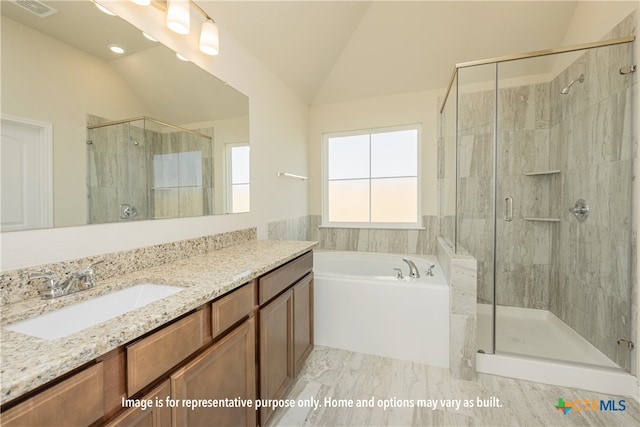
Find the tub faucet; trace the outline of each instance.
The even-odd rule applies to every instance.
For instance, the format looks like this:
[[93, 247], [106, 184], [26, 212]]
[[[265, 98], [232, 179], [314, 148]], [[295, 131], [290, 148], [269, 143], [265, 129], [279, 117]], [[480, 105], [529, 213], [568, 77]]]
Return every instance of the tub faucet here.
[[436, 266], [433, 264], [427, 269], [426, 274], [428, 276], [434, 276], [433, 268]]
[[408, 264], [410, 270], [409, 275], [410, 277], [415, 278], [420, 278], [420, 275], [418, 269], [415, 264], [411, 259], [406, 258], [402, 258], [402, 260]]

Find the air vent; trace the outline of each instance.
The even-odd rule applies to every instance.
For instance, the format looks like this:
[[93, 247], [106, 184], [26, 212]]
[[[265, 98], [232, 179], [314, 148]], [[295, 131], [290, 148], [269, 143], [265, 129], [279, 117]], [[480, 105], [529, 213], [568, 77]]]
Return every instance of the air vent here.
[[12, 3], [42, 18], [49, 16], [58, 12], [57, 10], [39, 1], [35, 0], [12, 0]]

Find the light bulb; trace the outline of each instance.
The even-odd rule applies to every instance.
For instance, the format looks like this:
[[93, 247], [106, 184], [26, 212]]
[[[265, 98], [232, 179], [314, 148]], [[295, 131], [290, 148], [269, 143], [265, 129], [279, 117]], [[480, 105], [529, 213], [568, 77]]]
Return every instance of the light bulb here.
[[211, 19], [207, 19], [202, 25], [199, 45], [199, 49], [204, 53], [210, 55], [217, 55], [219, 52], [219, 32], [217, 24]]
[[178, 34], [188, 34], [190, 29], [190, 0], [168, 0], [166, 26]]

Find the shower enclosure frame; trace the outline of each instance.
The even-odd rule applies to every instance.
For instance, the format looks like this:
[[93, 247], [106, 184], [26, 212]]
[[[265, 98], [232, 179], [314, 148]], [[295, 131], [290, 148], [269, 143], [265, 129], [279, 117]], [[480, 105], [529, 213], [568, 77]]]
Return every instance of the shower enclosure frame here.
[[470, 61], [456, 64], [454, 68], [448, 84], [446, 92], [442, 102], [442, 106], [439, 112], [442, 114], [445, 108], [451, 90], [459, 69], [481, 65], [492, 64], [496, 64], [523, 59], [526, 59], [564, 53], [580, 51], [593, 48], [610, 46], [627, 43], [635, 41], [636, 36], [628, 36], [619, 38], [580, 44], [563, 47], [528, 52], [524, 53], [507, 55], [492, 58]]
[[[144, 115], [117, 120], [103, 121], [85, 126], [88, 132], [87, 143], [89, 148], [95, 145], [90, 132], [98, 129], [127, 124], [126, 137], [126, 197], [120, 204], [119, 214], [109, 211], [108, 216], [93, 222], [92, 207], [91, 200], [88, 205], [88, 217], [90, 223], [96, 223], [137, 220], [142, 219], [173, 218], [187, 216], [201, 216], [213, 211], [213, 194], [207, 194], [213, 191], [213, 137], [199, 131], [186, 128]], [[161, 171], [158, 178], [173, 181], [159, 186], [154, 185], [154, 155], [179, 154], [194, 150], [194, 143], [204, 150], [199, 178], [194, 179], [201, 182], [175, 183], [182, 180], [178, 171]], [[132, 160], [131, 143], [137, 146], [141, 140], [143, 169], [139, 171], [141, 165]], [[131, 202], [134, 198], [134, 183], [144, 186], [145, 196], [138, 194], [136, 200], [143, 205], [142, 214], [138, 217], [139, 209]], [[88, 198], [91, 199], [92, 169], [96, 174], [95, 167], [88, 166], [87, 174]], [[121, 148], [109, 147], [106, 154], [112, 157], [121, 157]], [[135, 139], [132, 135], [131, 125], [139, 122], [143, 125], [137, 129], [141, 134]], [[179, 200], [173, 200], [181, 191], [195, 190], [195, 195], [178, 195]], [[93, 147], [87, 151], [87, 162], [92, 163], [91, 153]], [[163, 131], [147, 128], [147, 123], [160, 127]], [[183, 140], [183, 136], [198, 138], [203, 141]], [[187, 201], [194, 201], [193, 208], [189, 208]], [[177, 132], [175, 134], [165, 133], [164, 129]], [[188, 176], [185, 180], [193, 181], [195, 176]], [[163, 138], [158, 140], [147, 132]], [[177, 141], [173, 139], [176, 134], [181, 136]], [[165, 197], [157, 195], [164, 192]], [[173, 149], [168, 147], [177, 144]], [[163, 139], [168, 134], [169, 139]], [[162, 212], [159, 217], [158, 210]], [[137, 193], [142, 189], [138, 188]]]
[[[496, 271], [497, 257], [496, 253], [498, 229], [497, 225], [498, 219], [498, 147], [498, 108], [499, 88], [498, 69], [500, 64], [507, 62], [572, 52], [586, 51], [591, 49], [635, 42], [635, 36], [627, 36], [618, 38], [557, 48], [503, 56], [467, 62], [456, 64], [451, 75], [439, 113], [443, 114], [447, 105], [447, 101], [455, 83], [456, 97], [459, 97], [459, 70], [466, 68], [484, 65], [494, 65], [494, 84], [492, 89], [494, 98], [493, 113], [494, 114], [492, 136], [493, 161], [491, 197], [493, 202], [492, 247], [493, 254], [492, 301], [492, 329], [491, 333], [492, 347], [491, 354], [496, 352], [496, 334], [497, 280]], [[453, 214], [456, 219], [453, 223], [453, 250], [458, 253], [459, 231], [458, 227], [459, 209], [458, 203], [459, 179], [460, 140], [459, 123], [459, 110], [458, 99], [454, 107], [455, 113], [455, 187], [455, 210]]]

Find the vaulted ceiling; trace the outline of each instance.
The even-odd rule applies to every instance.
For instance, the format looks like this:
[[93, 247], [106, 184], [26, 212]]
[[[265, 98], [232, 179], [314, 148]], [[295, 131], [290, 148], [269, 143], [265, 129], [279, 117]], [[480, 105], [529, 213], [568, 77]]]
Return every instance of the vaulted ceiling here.
[[354, 99], [439, 88], [446, 86], [455, 63], [561, 46], [577, 1], [238, 1], [198, 1], [217, 22], [249, 49], [286, 84], [310, 104], [322, 104]]
[[[336, 0], [240, 1], [194, 0], [227, 32], [240, 42], [307, 103], [313, 105], [408, 92], [445, 88], [456, 63], [562, 46], [566, 33], [579, 1], [512, 0], [508, 1], [431, 1], [427, 0], [351, 1]], [[83, 14], [80, 2], [61, 2], [46, 0], [61, 12], [43, 20], [6, 5], [1, 9], [4, 14], [46, 32], [65, 16], [67, 9], [73, 10], [74, 24], [65, 26], [71, 30], [84, 26], [83, 37], [65, 36], [71, 42], [86, 50], [80, 43], [94, 40], [89, 35], [104, 27]], [[551, 71], [554, 61], [540, 61], [534, 75]], [[109, 36], [125, 34], [125, 30], [103, 28]], [[52, 34], [63, 39], [66, 34]], [[223, 38], [220, 49], [226, 49]]]

